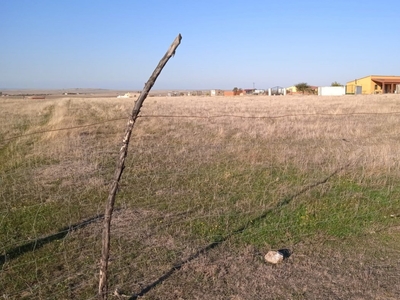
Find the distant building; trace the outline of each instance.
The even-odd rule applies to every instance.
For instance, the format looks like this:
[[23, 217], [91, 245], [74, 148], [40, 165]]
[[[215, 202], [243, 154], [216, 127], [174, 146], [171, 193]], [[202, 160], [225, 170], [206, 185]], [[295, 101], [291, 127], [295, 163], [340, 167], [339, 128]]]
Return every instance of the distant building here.
[[346, 87], [346, 94], [356, 94], [358, 90], [363, 94], [375, 94], [396, 93], [396, 89], [400, 89], [400, 76], [372, 75], [364, 77], [347, 82]]
[[219, 89], [217, 90], [211, 90], [210, 92], [210, 96], [222, 96], [224, 95], [224, 91], [223, 90], [219, 90]]
[[291, 87], [287, 87], [286, 90], [290, 93], [296, 93], [297, 91], [297, 90], [296, 86], [289, 86]]
[[233, 91], [224, 91], [224, 96], [235, 96], [235, 92]]
[[256, 89], [244, 89], [243, 92], [244, 90], [244, 94], [249, 95], [253, 94], [255, 90]]
[[288, 93], [293, 94], [317, 94], [318, 90], [318, 86], [309, 86], [308, 90], [307, 90], [303, 92], [298, 91], [296, 86], [292, 85], [294, 86], [287, 87], [286, 90]]
[[275, 87], [270, 88], [270, 95], [282, 95], [286, 94], [287, 89], [284, 88], [279, 86], [275, 86]]
[[323, 87], [318, 87], [318, 95], [321, 96], [341, 96], [346, 94], [346, 90], [345, 86], [327, 86]]
[[131, 98], [131, 96], [132, 98], [131, 93], [127, 92], [129, 93], [125, 93], [124, 95], [118, 95], [117, 98]]

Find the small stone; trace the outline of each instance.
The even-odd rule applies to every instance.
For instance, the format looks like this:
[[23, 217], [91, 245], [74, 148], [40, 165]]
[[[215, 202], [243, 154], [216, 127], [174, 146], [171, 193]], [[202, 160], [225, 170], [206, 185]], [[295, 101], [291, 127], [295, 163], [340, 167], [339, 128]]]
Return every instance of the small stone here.
[[21, 298], [25, 298], [26, 300], [27, 297], [31, 297], [32, 295], [32, 293], [28, 291], [23, 291], [25, 292], [22, 292], [20, 296]]
[[280, 252], [276, 251], [269, 251], [265, 256], [265, 261], [273, 264], [277, 264], [283, 261], [284, 257]]

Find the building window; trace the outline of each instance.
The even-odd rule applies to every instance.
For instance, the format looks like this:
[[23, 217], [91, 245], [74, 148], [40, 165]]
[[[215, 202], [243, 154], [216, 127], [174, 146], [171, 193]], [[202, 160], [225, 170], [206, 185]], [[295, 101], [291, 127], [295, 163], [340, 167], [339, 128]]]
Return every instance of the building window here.
[[375, 90], [379, 89], [378, 88], [378, 85], [376, 83], [375, 85]]

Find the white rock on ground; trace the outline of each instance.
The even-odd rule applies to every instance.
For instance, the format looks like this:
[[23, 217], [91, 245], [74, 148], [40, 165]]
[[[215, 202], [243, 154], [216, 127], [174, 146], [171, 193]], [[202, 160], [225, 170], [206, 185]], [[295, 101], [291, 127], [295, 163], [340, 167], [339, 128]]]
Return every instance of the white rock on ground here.
[[284, 257], [282, 254], [277, 251], [269, 251], [265, 256], [265, 261], [273, 264], [277, 264], [283, 261]]

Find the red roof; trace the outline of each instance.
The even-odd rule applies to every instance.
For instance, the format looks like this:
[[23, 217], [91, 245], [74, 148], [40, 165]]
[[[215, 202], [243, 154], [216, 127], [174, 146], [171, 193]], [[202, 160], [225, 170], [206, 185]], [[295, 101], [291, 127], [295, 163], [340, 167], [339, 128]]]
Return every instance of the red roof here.
[[400, 78], [396, 79], [384, 78], [372, 78], [372, 80], [378, 83], [389, 83], [400, 84]]

